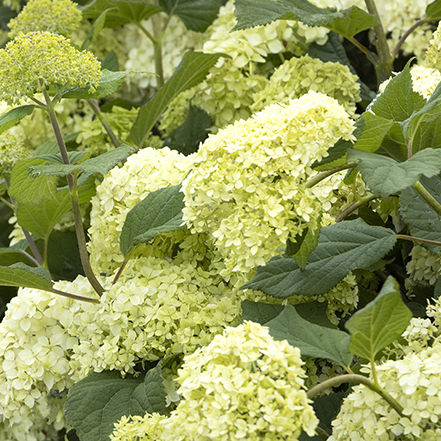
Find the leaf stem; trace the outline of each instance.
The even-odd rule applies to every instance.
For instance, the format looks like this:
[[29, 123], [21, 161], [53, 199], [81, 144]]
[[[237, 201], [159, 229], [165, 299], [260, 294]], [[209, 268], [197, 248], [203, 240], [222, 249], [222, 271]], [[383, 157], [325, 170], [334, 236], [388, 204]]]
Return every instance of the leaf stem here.
[[308, 398], [312, 399], [313, 398], [327, 389], [331, 387], [336, 387], [344, 383], [352, 383], [363, 384], [373, 391], [377, 393], [403, 418], [403, 407], [383, 388], [377, 384], [377, 385], [370, 379], [362, 375], [354, 374], [344, 374], [326, 380], [310, 389], [307, 393]]
[[339, 222], [343, 221], [347, 216], [360, 207], [370, 201], [377, 198], [375, 195], [371, 194], [367, 196], [366, 196], [358, 201], [351, 205], [338, 215], [335, 220], [336, 223]]
[[408, 240], [408, 241], [425, 243], [428, 244], [439, 246], [441, 246], [441, 242], [432, 240], [414, 237], [409, 235], [397, 234], [397, 239]]
[[394, 58], [392, 58], [384, 29], [374, 0], [364, 0], [369, 13], [375, 17], [377, 21], [377, 25], [374, 28], [376, 39], [376, 45], [378, 52], [378, 62], [374, 63], [377, 76], [378, 85], [379, 84], [389, 78], [392, 72]]
[[[79, 201], [77, 187], [77, 181], [71, 173], [67, 177], [74, 217], [75, 226], [81, 261], [85, 274], [94, 290], [100, 295], [105, 291], [91, 269], [86, 243]], [[62, 159], [64, 164], [70, 164], [68, 154], [52, 102], [46, 89], [43, 89], [45, 100], [47, 105], [46, 109], [47, 109], [59, 148]]]
[[103, 115], [101, 111], [97, 100], [95, 99], [89, 99], [88, 102], [90, 106], [93, 110], [95, 114], [98, 118], [106, 131], [112, 143], [116, 148], [121, 146], [120, 145], [120, 144], [108, 122]]
[[348, 163], [330, 170], [324, 171], [319, 173], [312, 178], [307, 181], [305, 185], [306, 188], [310, 188], [317, 184], [328, 177], [340, 171], [352, 168], [356, 168], [357, 164], [356, 162], [348, 162]]
[[400, 39], [395, 47], [392, 52], [392, 57], [395, 59], [397, 56], [400, 49], [404, 42], [411, 33], [420, 26], [430, 21], [427, 17], [418, 21], [407, 30]]
[[48, 292], [52, 292], [56, 294], [61, 295], [65, 297], [71, 298], [71, 299], [83, 301], [91, 303], [97, 303], [101, 302], [97, 299], [90, 298], [76, 295], [75, 294], [67, 293], [53, 288]]
[[43, 266], [44, 264], [44, 260], [39, 251], [34, 241], [31, 236], [31, 235], [27, 230], [22, 227], [21, 227], [25, 237], [28, 243], [34, 257], [38, 264], [38, 266]]
[[21, 253], [31, 262], [36, 266], [41, 266], [37, 260], [32, 256], [30, 254], [23, 250], [20, 250], [20, 254]]
[[429, 192], [421, 183], [422, 182], [417, 181], [413, 186], [413, 187], [419, 194], [429, 205], [437, 214], [441, 216], [441, 205]]
[[362, 52], [366, 55], [368, 59], [372, 62], [378, 61], [378, 58], [376, 54], [367, 48], [361, 43], [352, 36], [350, 37], [346, 37], [348, 41], [349, 41], [355, 46]]

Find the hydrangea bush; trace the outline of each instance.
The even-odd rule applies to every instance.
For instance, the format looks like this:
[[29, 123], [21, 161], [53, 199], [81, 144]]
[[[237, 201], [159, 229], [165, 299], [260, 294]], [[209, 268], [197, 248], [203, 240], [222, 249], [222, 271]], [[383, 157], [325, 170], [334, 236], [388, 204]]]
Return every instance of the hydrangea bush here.
[[3, 1], [0, 5], [1, 41], [6, 41], [0, 49], [0, 225], [0, 417], [0, 441], [138, 441], [327, 440], [331, 441], [436, 440], [441, 438], [441, 256], [441, 141], [439, 123], [441, 115], [441, 1], [308, 0], [100, 1], [80, 5], [69, 0], [31, 0], [27, 2]]

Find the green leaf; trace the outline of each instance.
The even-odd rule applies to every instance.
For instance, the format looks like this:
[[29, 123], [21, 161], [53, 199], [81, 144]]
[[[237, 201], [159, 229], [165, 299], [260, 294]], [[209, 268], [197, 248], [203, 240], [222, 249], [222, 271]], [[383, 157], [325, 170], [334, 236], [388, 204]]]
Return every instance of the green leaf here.
[[126, 76], [132, 72], [126, 71], [120, 71], [116, 72], [107, 70], [103, 70], [99, 83], [96, 90], [91, 89], [88, 87], [75, 87], [67, 89], [62, 93], [62, 98], [85, 99], [100, 99], [109, 96], [118, 90], [122, 84]]
[[217, 16], [219, 11], [220, 6], [222, 6], [223, 2], [222, 0], [159, 0], [159, 5], [169, 14], [177, 15], [183, 22], [187, 29], [199, 32], [204, 32]]
[[24, 263], [29, 265], [32, 264], [29, 260], [23, 253], [23, 251], [10, 248], [0, 248], [0, 266], [9, 266], [19, 262]]
[[303, 358], [307, 358], [311, 357], [328, 359], [337, 363], [343, 366], [349, 366], [352, 360], [352, 355], [349, 351], [349, 346], [350, 336], [346, 333], [342, 331], [321, 326], [312, 323], [302, 318], [293, 306], [287, 305], [281, 313], [274, 319], [266, 323], [271, 336], [277, 340], [287, 340], [289, 344], [300, 349]]
[[120, 241], [120, 247], [122, 252], [126, 255], [134, 245], [148, 242], [161, 233], [172, 231], [177, 231], [186, 228], [185, 224], [182, 217], [182, 210], [185, 205], [183, 199], [183, 194], [180, 190], [182, 185], [180, 185], [162, 188], [149, 194], [147, 197], [140, 202], [128, 213], [121, 232]]
[[346, 327], [350, 332], [352, 336], [349, 348], [353, 354], [365, 358], [372, 361], [378, 353], [380, 351], [399, 337], [404, 331], [408, 325], [412, 317], [412, 313], [402, 301], [400, 291], [399, 285], [393, 277], [389, 276], [386, 280], [378, 296], [361, 310], [357, 311], [346, 323]]
[[359, 169], [365, 181], [373, 194], [383, 197], [396, 194], [417, 182], [421, 176], [431, 177], [438, 174], [441, 169], [441, 150], [435, 150], [428, 148], [417, 153], [405, 162], [399, 163], [393, 159], [385, 156], [354, 149], [348, 153], [348, 160], [358, 162], [357, 168]]
[[179, 127], [171, 132], [164, 141], [164, 145], [170, 148], [178, 151], [186, 155], [188, 155], [198, 150], [199, 146], [208, 136], [209, 130], [212, 125], [211, 119], [207, 113], [196, 107], [191, 105], [189, 109], [188, 115], [184, 123]]
[[130, 23], [139, 23], [155, 14], [163, 11], [162, 7], [146, 4], [144, 1], [128, 0], [123, 1], [119, 0], [96, 0], [82, 8], [83, 19], [96, 19], [105, 11], [110, 9], [106, 15], [105, 26], [113, 28], [121, 26]]
[[22, 119], [27, 116], [31, 114], [36, 106], [32, 105], [25, 105], [13, 109], [4, 114], [0, 116], [0, 134], [1, 134], [16, 124]]
[[264, 325], [271, 320], [275, 318], [284, 310], [285, 306], [283, 305], [277, 305], [251, 301], [247, 300], [243, 300], [241, 304], [242, 311], [242, 315], [238, 325], [242, 324], [243, 322], [248, 320]]
[[0, 266], [0, 286], [6, 286], [23, 287], [39, 289], [49, 291], [51, 291], [53, 286], [49, 272], [44, 267], [33, 267], [26, 265], [23, 263], [16, 263], [10, 266]]
[[31, 166], [37, 166], [45, 163], [45, 160], [38, 158], [30, 158], [19, 162], [18, 162], [13, 169], [11, 175], [11, 181], [9, 191], [9, 195], [19, 203], [36, 205], [43, 199], [50, 199], [55, 198], [57, 178], [55, 177], [40, 176], [35, 178], [29, 177], [28, 168]]
[[172, 76], [157, 93], [153, 98], [140, 108], [137, 118], [131, 130], [131, 136], [136, 145], [141, 147], [146, 137], [162, 113], [176, 96], [180, 93], [194, 86], [203, 80], [222, 54], [208, 54], [190, 51], [185, 54], [178, 67]]
[[119, 66], [118, 57], [115, 51], [111, 50], [105, 58], [101, 63], [101, 67], [102, 71], [106, 70], [116, 72], [120, 71]]
[[68, 424], [74, 427], [81, 441], [107, 441], [114, 428], [114, 423], [120, 420], [122, 416], [133, 416], [137, 415], [144, 416], [146, 412], [151, 413], [155, 412], [164, 414], [166, 409], [165, 404], [166, 395], [159, 368], [157, 367], [148, 371], [144, 379], [131, 377], [121, 378], [119, 372], [113, 371], [106, 371], [98, 373], [93, 373], [84, 379], [73, 385], [69, 392], [65, 406], [66, 420]]
[[426, 8], [426, 17], [431, 21], [437, 21], [441, 20], [441, 0], [435, 0], [435, 1], [429, 4]]
[[[99, 174], [104, 175], [121, 161], [129, 156], [134, 151], [133, 147], [127, 145], [123, 145], [119, 147], [102, 154], [96, 157], [92, 158], [80, 163], [70, 164], [53, 164], [55, 163], [29, 167], [29, 175], [32, 177], [37, 177], [41, 175], [52, 176], [66, 176], [78, 171], [87, 173], [88, 174]], [[83, 152], [74, 152], [78, 154]]]
[[[52, 141], [48, 141], [39, 146], [38, 148], [34, 150], [33, 155], [35, 157], [39, 157], [40, 155], [51, 154], [56, 154], [59, 152], [59, 148], [58, 144], [56, 140]], [[64, 137], [65, 144], [66, 143], [67, 143], [75, 140], [80, 133], [83, 131], [79, 131]]]
[[82, 51], [88, 48], [88, 47], [92, 42], [99, 34], [103, 28], [104, 27], [107, 13], [113, 9], [109, 8], [102, 12], [93, 24], [88, 34], [81, 47]]
[[332, 288], [351, 271], [358, 268], [365, 268], [375, 263], [392, 249], [396, 241], [396, 236], [391, 229], [374, 226], [370, 226], [360, 219], [346, 221], [327, 226], [322, 228], [317, 247], [311, 254], [305, 270], [301, 270], [298, 264], [291, 258], [274, 257], [264, 266], [258, 266], [256, 276], [242, 287], [260, 290], [275, 297], [284, 298], [293, 295], [315, 295], [324, 294]]
[[[410, 234], [416, 237], [432, 240], [441, 241], [441, 224], [439, 216], [424, 200], [412, 186], [402, 191], [400, 197], [400, 212], [403, 219], [410, 231]], [[439, 176], [435, 176], [431, 178], [422, 178], [420, 182], [441, 205], [441, 180]], [[421, 244], [436, 254], [441, 254], [441, 247], [427, 244]]]
[[374, 17], [354, 6], [350, 8], [339, 11], [332, 11], [320, 8], [305, 0], [236, 0], [235, 5], [236, 5], [235, 14], [237, 18], [237, 26], [232, 30], [240, 30], [252, 27], [268, 24], [276, 20], [281, 19], [294, 20], [298, 19], [309, 26], [323, 26], [346, 37], [350, 37], [375, 25], [376, 21]]
[[360, 119], [363, 118], [364, 126], [361, 135], [357, 140], [354, 146], [354, 149], [362, 150], [370, 152], [375, 152], [382, 144], [383, 140], [390, 130], [394, 123], [394, 121], [389, 119], [383, 118], [371, 112], [365, 112]]
[[313, 250], [317, 247], [321, 229], [321, 225], [322, 224], [318, 223], [318, 228], [314, 230], [309, 229], [308, 227], [306, 235], [303, 240], [298, 251], [291, 256], [291, 257], [295, 259], [301, 270], [305, 269], [310, 255]]

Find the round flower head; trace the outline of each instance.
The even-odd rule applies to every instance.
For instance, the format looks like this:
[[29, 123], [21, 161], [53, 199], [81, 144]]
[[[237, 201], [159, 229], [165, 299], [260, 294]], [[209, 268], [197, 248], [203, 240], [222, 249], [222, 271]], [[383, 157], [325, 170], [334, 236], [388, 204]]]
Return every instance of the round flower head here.
[[433, 68], [428, 68], [420, 65], [416, 65], [411, 68], [410, 72], [412, 77], [413, 90], [428, 100], [441, 80], [441, 73], [439, 69]]
[[10, 104], [18, 104], [20, 99], [24, 97], [33, 97], [35, 93], [41, 92], [51, 85], [60, 85], [65, 88], [77, 86], [84, 87], [96, 87], [101, 76], [100, 64], [93, 54], [87, 51], [77, 51], [65, 37], [47, 32], [32, 32], [28, 34], [21, 34], [15, 39], [9, 42], [4, 49], [0, 49], [0, 99], [4, 100]]
[[304, 371], [299, 349], [290, 345], [285, 341], [275, 341], [269, 334], [268, 328], [249, 321], [235, 328], [227, 327], [222, 335], [217, 335], [210, 344], [185, 357], [182, 369], [178, 372], [179, 392], [182, 398], [176, 410], [172, 412], [170, 417], [162, 422], [164, 429], [162, 440], [227, 441], [247, 439], [251, 441], [272, 440], [297, 440], [302, 430], [312, 437], [318, 422], [304, 390]]
[[12, 169], [17, 162], [23, 159], [30, 157], [32, 153], [29, 149], [25, 148], [20, 141], [20, 140], [15, 137], [7, 132], [0, 135], [0, 175], [10, 174]]
[[75, 4], [70, 0], [30, 0], [16, 18], [10, 20], [8, 24], [10, 31], [8, 35], [11, 39], [16, 37], [21, 33], [27, 33], [35, 31], [48, 31], [57, 34], [69, 35], [78, 28], [82, 18], [82, 14]]
[[160, 422], [166, 418], [158, 413], [151, 414], [147, 413], [144, 417], [138, 416], [131, 416], [129, 419], [127, 416], [123, 416], [119, 422], [114, 425], [115, 427], [113, 432], [110, 436], [110, 441], [131, 441], [135, 440], [140, 441], [156, 441], [160, 440], [163, 430]]
[[434, 33], [431, 41], [426, 53], [425, 63], [426, 67], [438, 69], [436, 70], [441, 71], [441, 52], [440, 54], [441, 46], [441, 22], [440, 22], [437, 29]]

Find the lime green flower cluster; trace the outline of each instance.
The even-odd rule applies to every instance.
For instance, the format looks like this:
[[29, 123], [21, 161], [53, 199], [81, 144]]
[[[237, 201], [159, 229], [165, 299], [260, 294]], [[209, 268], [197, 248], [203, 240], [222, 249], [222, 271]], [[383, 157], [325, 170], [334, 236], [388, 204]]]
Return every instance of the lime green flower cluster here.
[[59, 85], [66, 88], [75, 86], [86, 87], [96, 87], [101, 76], [100, 63], [91, 53], [86, 51], [80, 52], [73, 47], [65, 37], [47, 32], [32, 32], [27, 34], [21, 34], [16, 38], [8, 43], [5, 48], [0, 50], [0, 99], [5, 101], [9, 104], [19, 104], [20, 99], [24, 97], [33, 97], [36, 93], [41, 92], [51, 85]]
[[[391, 350], [395, 355], [394, 359], [384, 359], [383, 363], [379, 362], [375, 367], [380, 385], [402, 406], [404, 416], [400, 417], [379, 395], [362, 385], [355, 386], [352, 393], [346, 398], [338, 416], [333, 422], [334, 429], [330, 441], [353, 439], [354, 432], [359, 440], [366, 440], [437, 441], [441, 435], [440, 423], [441, 395], [441, 301], [438, 299], [427, 307], [427, 318], [413, 318], [402, 336], [408, 344], [395, 343], [396, 351]], [[363, 368], [365, 372], [370, 372], [370, 368]]]
[[440, 54], [441, 46], [441, 21], [438, 25], [437, 29], [434, 33], [426, 52], [424, 63], [427, 67], [436, 69], [441, 72], [441, 52]]
[[163, 430], [161, 423], [166, 417], [156, 413], [151, 414], [147, 413], [144, 417], [138, 416], [134, 416], [128, 417], [124, 416], [115, 424], [115, 428], [113, 432], [110, 436], [110, 441], [160, 441]]
[[23, 159], [25, 159], [32, 156], [32, 151], [23, 146], [22, 141], [11, 134], [7, 132], [2, 133], [4, 134], [0, 134], [0, 176], [10, 175], [11, 172], [16, 163]]
[[172, 411], [170, 417], [162, 422], [164, 429], [161, 440], [189, 440], [200, 441], [209, 439], [213, 441], [222, 440], [279, 440], [284, 439], [297, 440], [302, 429], [312, 437], [318, 422], [304, 390], [304, 373], [299, 349], [291, 346], [285, 341], [274, 341], [267, 328], [252, 322], [246, 322], [236, 328], [227, 327], [221, 335], [216, 336], [210, 345], [198, 349], [192, 354], [185, 357], [182, 369], [178, 372], [179, 392], [182, 398], [176, 410]]
[[413, 86], [413, 90], [428, 100], [441, 80], [441, 71], [437, 68], [430, 68], [419, 65], [415, 65], [410, 70]]
[[227, 279], [234, 273], [248, 273], [277, 253], [279, 248], [284, 248], [287, 238], [300, 232], [304, 226], [316, 227], [321, 206], [310, 189], [305, 187], [305, 181], [312, 172], [311, 165], [327, 154], [327, 149], [341, 138], [352, 139], [353, 123], [349, 116], [333, 98], [312, 91], [287, 105], [272, 105], [245, 121], [241, 120], [209, 137], [196, 153], [190, 174], [183, 183], [185, 198], [184, 219], [192, 232], [207, 233], [213, 237], [214, 243], [225, 260], [226, 269], [220, 273]]
[[325, 94], [334, 98], [341, 104], [350, 115], [354, 115], [356, 110], [355, 103], [360, 101], [360, 86], [357, 82], [357, 76], [351, 73], [348, 67], [339, 63], [325, 62], [305, 55], [299, 58], [294, 57], [288, 60], [275, 70], [268, 83], [264, 88], [253, 96], [253, 103], [250, 107], [253, 113], [262, 109], [268, 105], [276, 102], [287, 104], [290, 99], [298, 98], [304, 94], [311, 90]]
[[418, 284], [431, 285], [435, 284], [441, 274], [441, 256], [434, 254], [428, 249], [420, 245], [414, 245], [410, 253], [410, 259], [406, 266], [406, 270], [409, 276], [406, 280], [406, 287], [409, 289]]
[[[111, 273], [123, 262], [124, 256], [119, 249], [119, 239], [127, 213], [150, 193], [161, 188], [179, 184], [188, 172], [191, 165], [191, 158], [185, 156], [167, 148], [160, 149], [146, 148], [129, 157], [123, 167], [112, 169], [97, 188], [96, 193], [92, 200], [91, 225], [89, 232], [91, 239], [89, 246], [92, 267], [99, 273]], [[163, 257], [174, 245], [184, 239], [187, 233], [182, 231], [160, 235], [151, 245], [139, 246], [139, 254]]]
[[70, 35], [78, 28], [82, 18], [81, 12], [71, 0], [30, 0], [16, 18], [10, 20], [8, 24], [10, 31], [8, 35], [11, 39], [16, 37], [21, 33], [25, 34], [36, 31], [47, 31], [56, 34]]

